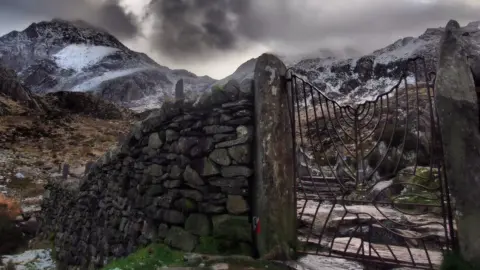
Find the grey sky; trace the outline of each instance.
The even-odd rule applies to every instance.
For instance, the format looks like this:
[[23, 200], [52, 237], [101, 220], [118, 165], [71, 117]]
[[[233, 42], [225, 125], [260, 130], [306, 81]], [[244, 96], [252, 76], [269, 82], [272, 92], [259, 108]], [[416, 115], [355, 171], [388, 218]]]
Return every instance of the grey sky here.
[[21, 30], [31, 22], [58, 17], [65, 19], [83, 19], [107, 29], [135, 50], [146, 52], [160, 63], [173, 68], [185, 68], [199, 75], [208, 75], [219, 78], [229, 75], [243, 62], [266, 51], [295, 54], [317, 51], [323, 55], [335, 54], [348, 56], [360, 53], [367, 53], [389, 44], [402, 37], [420, 35], [426, 28], [444, 26], [449, 19], [456, 19], [462, 24], [471, 21], [480, 20], [480, 1], [476, 0], [340, 0], [332, 1], [308, 0], [34, 0], [0, 0], [0, 34], [4, 34], [12, 30]]

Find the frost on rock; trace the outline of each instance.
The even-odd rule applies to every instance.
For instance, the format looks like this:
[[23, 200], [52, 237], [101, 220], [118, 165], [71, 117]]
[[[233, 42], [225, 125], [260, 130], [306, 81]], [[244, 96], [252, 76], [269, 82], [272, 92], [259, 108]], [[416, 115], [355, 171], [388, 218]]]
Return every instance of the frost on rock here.
[[417, 51], [421, 51], [421, 49], [425, 47], [428, 43], [427, 41], [415, 39], [406, 39], [400, 40], [393, 44], [394, 48], [393, 50], [384, 52], [382, 52], [376, 56], [374, 64], [387, 64], [396, 61], [411, 58], [416, 56]]
[[51, 256], [51, 249], [38, 249], [36, 250], [28, 250], [23, 253], [15, 255], [11, 255], [3, 256], [1, 259], [4, 265], [11, 261], [15, 266], [15, 270], [27, 270], [31, 269], [40, 270], [52, 270], [56, 269], [55, 263]]
[[54, 56], [55, 61], [58, 66], [64, 69], [72, 69], [78, 72], [97, 63], [105, 57], [116, 52], [120, 50], [112, 47], [102, 46], [95, 46], [84, 44], [73, 44], [68, 46], [67, 46], [57, 53]]

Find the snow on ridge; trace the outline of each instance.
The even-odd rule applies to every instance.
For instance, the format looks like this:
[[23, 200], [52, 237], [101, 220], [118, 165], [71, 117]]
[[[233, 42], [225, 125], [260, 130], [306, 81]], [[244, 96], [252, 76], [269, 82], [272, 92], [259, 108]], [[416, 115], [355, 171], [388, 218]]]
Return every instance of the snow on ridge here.
[[142, 67], [140, 68], [136, 68], [106, 72], [99, 76], [90, 79], [75, 86], [71, 89], [71, 91], [76, 92], [82, 92], [91, 90], [96, 87], [100, 85], [102, 82], [129, 75], [140, 71], [146, 70], [149, 68]]
[[102, 46], [98, 46], [83, 44], [73, 44], [64, 48], [53, 56], [55, 61], [59, 67], [66, 69], [72, 69], [78, 72], [87, 67], [94, 65], [105, 57], [120, 50], [112, 47]]
[[[338, 103], [344, 105], [350, 104], [351, 105], [361, 104], [370, 101], [370, 102], [374, 101], [381, 95], [388, 92], [395, 86], [399, 83], [399, 78], [390, 78], [386, 77], [384, 78], [376, 79], [372, 79], [368, 81], [360, 87], [366, 90], [366, 94], [358, 95], [358, 91], [361, 89], [358, 87], [350, 93], [339, 100]], [[414, 85], [417, 79], [413, 76], [407, 76], [406, 79], [407, 85]], [[390, 97], [394, 96], [396, 92], [392, 92], [389, 96]]]
[[427, 46], [428, 42], [421, 40], [409, 40], [408, 43], [402, 46], [398, 47], [391, 51], [381, 53], [376, 55], [374, 65], [379, 64], [388, 64], [394, 62], [398, 60], [407, 59], [413, 57], [421, 48]]

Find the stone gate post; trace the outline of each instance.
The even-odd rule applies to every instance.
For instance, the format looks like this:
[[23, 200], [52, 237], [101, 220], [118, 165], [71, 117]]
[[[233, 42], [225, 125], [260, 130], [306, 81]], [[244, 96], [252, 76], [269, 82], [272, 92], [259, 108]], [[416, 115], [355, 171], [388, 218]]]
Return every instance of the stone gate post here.
[[255, 179], [253, 185], [253, 222], [256, 247], [260, 257], [270, 259], [289, 259], [295, 251], [296, 235], [296, 201], [294, 185], [295, 181], [294, 174], [294, 156], [292, 134], [285, 77], [287, 69], [280, 59], [270, 54], [263, 54], [257, 61], [254, 76], [255, 108]]
[[440, 47], [440, 52], [435, 85], [435, 99], [440, 125], [447, 177], [452, 194], [455, 199], [456, 217], [457, 223], [459, 248], [464, 258], [469, 262], [480, 265], [480, 163], [480, 134], [479, 111], [472, 73], [465, 54], [468, 45], [462, 36], [458, 22], [450, 21], [447, 25]]

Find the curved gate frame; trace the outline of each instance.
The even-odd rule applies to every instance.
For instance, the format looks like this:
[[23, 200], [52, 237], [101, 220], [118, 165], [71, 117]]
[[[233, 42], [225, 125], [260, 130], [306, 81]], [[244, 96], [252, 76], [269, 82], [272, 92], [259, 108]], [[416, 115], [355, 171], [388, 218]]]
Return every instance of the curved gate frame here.
[[[456, 244], [452, 205], [444, 168], [443, 153], [435, 106], [433, 99], [435, 72], [429, 72], [424, 58], [418, 57], [403, 62], [400, 67], [402, 74], [397, 84], [388, 91], [379, 95], [373, 100], [364, 102], [355, 106], [342, 104], [328, 97], [312, 84], [289, 69], [287, 73], [287, 88], [289, 92], [292, 133], [294, 148], [297, 201], [299, 205], [300, 235], [304, 234], [303, 239], [304, 244], [300, 252], [305, 253], [341, 257], [352, 257], [370, 262], [433, 269], [438, 267], [437, 253], [454, 248]], [[421, 224], [415, 217], [404, 222], [386, 214], [387, 209], [394, 209], [388, 213], [411, 217], [433, 214], [437, 217], [433, 223]], [[379, 244], [374, 234], [382, 232], [397, 240], [397, 245]], [[394, 183], [402, 171], [413, 168], [410, 179], [418, 179], [419, 184], [411, 180]], [[441, 226], [442, 235], [433, 237], [428, 230], [424, 233], [418, 233], [420, 227], [429, 227]], [[299, 149], [311, 151], [314, 156], [313, 160], [316, 167], [307, 164], [305, 154], [298, 158]], [[358, 205], [366, 205], [375, 208], [382, 215], [353, 210]], [[396, 202], [406, 190], [421, 194], [404, 196], [404, 201]], [[427, 213], [422, 214], [405, 211], [401, 206], [407, 209], [424, 209]], [[424, 200], [431, 203], [423, 203], [422, 196], [438, 195]], [[420, 161], [420, 155], [427, 155], [428, 159]], [[318, 217], [323, 215], [324, 221], [319, 225]], [[372, 162], [372, 155], [377, 155], [377, 162]], [[394, 185], [401, 187], [392, 193]], [[409, 154], [414, 156], [414, 160], [408, 160]], [[351, 230], [345, 234], [345, 227]], [[345, 223], [355, 224], [349, 227]], [[381, 189], [380, 184], [387, 185]], [[399, 255], [400, 251], [407, 253]]]

